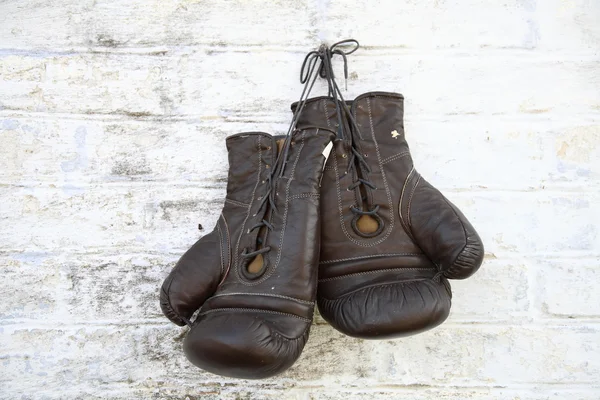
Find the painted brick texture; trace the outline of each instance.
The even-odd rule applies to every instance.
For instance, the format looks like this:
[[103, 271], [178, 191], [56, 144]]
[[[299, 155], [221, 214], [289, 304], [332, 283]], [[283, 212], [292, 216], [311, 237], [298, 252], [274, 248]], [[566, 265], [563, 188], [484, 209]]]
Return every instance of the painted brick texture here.
[[[600, 20], [600, 2], [585, 0], [506, 0], [366, 1], [316, 0], [286, 1], [198, 0], [150, 1], [66, 0], [47, 2], [9, 0], [0, 3], [0, 265], [2, 269], [0, 313], [0, 398], [5, 399], [377, 399], [432, 399], [591, 400], [600, 398]], [[263, 381], [243, 381], [207, 374], [188, 363], [180, 349], [185, 330], [170, 324], [158, 309], [158, 288], [180, 254], [215, 224], [224, 199], [227, 165], [224, 137], [242, 130], [284, 132], [291, 117], [288, 106], [300, 96], [299, 69], [305, 53], [322, 43], [352, 37], [358, 39], [363, 47], [349, 58], [348, 99], [371, 89], [404, 93], [407, 138], [420, 173], [445, 193], [469, 218], [486, 244], [485, 264], [472, 279], [453, 283], [453, 310], [446, 324], [418, 336], [388, 341], [364, 341], [339, 335], [318, 316], [302, 358], [284, 375]], [[313, 93], [322, 95], [327, 87], [320, 81]]]

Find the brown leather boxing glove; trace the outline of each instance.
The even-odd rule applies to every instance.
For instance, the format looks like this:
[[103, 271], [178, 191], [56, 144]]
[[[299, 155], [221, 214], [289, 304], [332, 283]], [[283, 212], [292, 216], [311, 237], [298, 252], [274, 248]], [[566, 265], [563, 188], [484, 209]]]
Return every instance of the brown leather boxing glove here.
[[350, 336], [370, 339], [399, 337], [421, 332], [439, 325], [448, 317], [451, 304], [451, 291], [448, 279], [464, 279], [475, 273], [482, 263], [484, 252], [483, 244], [473, 227], [462, 213], [416, 171], [406, 142], [403, 121], [403, 96], [395, 93], [374, 92], [361, 95], [351, 102], [345, 102], [336, 95], [310, 99], [300, 115], [298, 126], [322, 126], [337, 130], [338, 135], [324, 173], [321, 191], [322, 231], [318, 294], [319, 312], [333, 327]]
[[[221, 375], [242, 378], [265, 378], [278, 374], [292, 365], [300, 355], [307, 340], [314, 310], [320, 237], [319, 186], [327, 148], [334, 136], [332, 132], [322, 128], [306, 128], [279, 139], [265, 133], [242, 133], [227, 138], [229, 169], [226, 197], [223, 210], [213, 231], [200, 239], [184, 254], [162, 285], [160, 303], [163, 312], [174, 323], [192, 327], [184, 340], [184, 351], [189, 360], [200, 368]], [[193, 324], [190, 319], [198, 309], [199, 313]]]

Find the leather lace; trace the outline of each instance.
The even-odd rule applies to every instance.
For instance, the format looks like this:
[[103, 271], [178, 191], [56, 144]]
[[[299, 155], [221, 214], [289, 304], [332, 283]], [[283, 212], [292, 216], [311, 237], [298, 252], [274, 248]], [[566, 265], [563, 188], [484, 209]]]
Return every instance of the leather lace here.
[[[355, 52], [359, 47], [359, 42], [351, 38], [333, 44], [330, 48], [323, 46], [317, 51], [309, 52], [305, 58], [301, 71], [301, 81], [304, 80], [306, 66], [315, 66], [317, 57], [322, 61], [319, 71], [319, 76], [325, 79], [328, 85], [328, 97], [332, 98], [335, 104], [338, 130], [338, 136], [349, 143], [350, 153], [346, 174], [356, 171], [356, 178], [346, 189], [350, 191], [362, 187], [376, 190], [376, 186], [368, 179], [371, 169], [357, 145], [356, 134], [360, 138], [360, 128], [343, 96], [342, 92], [335, 78], [332, 65], [332, 58], [336, 55], [342, 56], [343, 62], [344, 77], [347, 87], [348, 71], [347, 56]], [[380, 206], [376, 204], [372, 205], [368, 204], [368, 196], [361, 196], [363, 201], [357, 207], [352, 206], [351, 211], [358, 216], [367, 215], [374, 216], [378, 211]], [[344, 51], [342, 47], [352, 45], [351, 50]], [[349, 121], [350, 126], [346, 127], [345, 121]]]
[[[303, 64], [301, 81], [304, 85], [300, 100], [289, 127], [282, 147], [278, 154], [272, 169], [266, 179], [267, 190], [259, 204], [256, 215], [265, 215], [269, 209], [273, 212], [277, 212], [277, 208], [275, 200], [277, 177], [282, 177], [288, 161], [288, 157], [292, 134], [295, 130], [302, 111], [317, 79], [321, 75], [322, 63], [319, 63], [319, 59], [315, 59], [306, 71]], [[250, 250], [245, 247], [240, 255], [244, 258], [249, 259], [268, 252], [272, 249], [269, 245], [262, 248]], [[246, 233], [250, 233], [258, 229], [265, 228], [269, 231], [273, 231], [274, 227], [264, 216], [261, 221], [252, 226]], [[258, 244], [262, 245], [262, 239], [258, 238]]]

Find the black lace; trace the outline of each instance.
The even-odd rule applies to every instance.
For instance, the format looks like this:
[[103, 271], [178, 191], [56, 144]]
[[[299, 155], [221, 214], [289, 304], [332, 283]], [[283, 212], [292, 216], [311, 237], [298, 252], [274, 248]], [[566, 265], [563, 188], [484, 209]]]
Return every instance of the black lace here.
[[[269, 208], [272, 212], [277, 212], [277, 207], [275, 202], [275, 198], [277, 178], [283, 176], [288, 159], [289, 147], [290, 147], [292, 134], [295, 130], [302, 111], [317, 79], [321, 75], [322, 65], [322, 60], [319, 65], [319, 56], [313, 61], [311, 61], [308, 69], [305, 73], [305, 67], [303, 64], [301, 82], [304, 86], [297, 108], [293, 116], [292, 121], [285, 136], [284, 143], [266, 180], [267, 189], [259, 205], [255, 215], [265, 214]], [[247, 258], [252, 258], [271, 251], [270, 245], [265, 247], [251, 251], [246, 247], [242, 252], [240, 257]], [[257, 229], [265, 228], [270, 231], [274, 229], [273, 225], [264, 218], [246, 231], [247, 235]], [[318, 74], [315, 72], [319, 66]], [[262, 244], [260, 237], [259, 244]]]
[[[338, 136], [349, 142], [350, 150], [350, 156], [346, 173], [349, 174], [353, 169], [357, 170], [356, 179], [346, 189], [350, 191], [361, 187], [377, 189], [375, 185], [368, 179], [371, 169], [356, 143], [355, 136], [360, 137], [360, 129], [337, 83], [333, 72], [332, 61], [333, 56], [340, 55], [343, 60], [344, 77], [347, 87], [348, 71], [347, 56], [355, 52], [359, 47], [359, 42], [351, 38], [335, 43], [330, 47], [322, 46], [319, 50], [308, 53], [302, 66], [301, 75], [301, 82], [304, 78], [306, 65], [311, 66], [316, 64], [316, 58], [321, 59], [322, 63], [318, 74], [328, 82], [328, 96], [332, 98], [336, 107], [336, 114], [338, 121]], [[369, 215], [374, 216], [379, 210], [379, 205], [367, 205], [366, 210], [362, 208], [364, 203], [368, 202], [368, 198], [362, 198], [361, 204], [356, 207], [351, 207], [352, 212], [358, 215]], [[352, 45], [351, 50], [343, 51], [340, 47]], [[350, 125], [347, 130], [345, 121], [349, 121]]]

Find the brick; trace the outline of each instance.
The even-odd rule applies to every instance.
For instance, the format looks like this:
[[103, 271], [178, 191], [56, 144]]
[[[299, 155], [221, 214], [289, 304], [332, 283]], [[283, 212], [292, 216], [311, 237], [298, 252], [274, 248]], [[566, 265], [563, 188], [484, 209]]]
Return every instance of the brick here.
[[[0, 150], [0, 178], [7, 183], [29, 184], [40, 181], [67, 184], [91, 182], [151, 181], [180, 182], [223, 180], [227, 174], [226, 136], [239, 132], [256, 130], [279, 134], [285, 132], [290, 115], [285, 113], [273, 113], [280, 122], [258, 121], [254, 122], [212, 121], [101, 120], [13, 117], [0, 118], [0, 134], [4, 145]], [[406, 132], [416, 166], [422, 175], [442, 189], [460, 189], [527, 190], [556, 187], [582, 190], [596, 186], [600, 180], [600, 149], [594, 145], [600, 138], [600, 120], [548, 122], [531, 117], [520, 120], [503, 118], [491, 125], [484, 117], [455, 117], [432, 121], [407, 115]], [[487, 163], [481, 161], [495, 159], [500, 161]]]
[[[62, 3], [60, 8], [50, 4], [38, 4], [32, 1], [12, 2], [2, 5], [6, 18], [0, 26], [0, 33], [5, 47], [22, 49], [73, 48], [96, 48], [110, 50], [129, 48], [204, 45], [226, 46], [232, 44], [240, 46], [273, 44], [284, 45], [304, 44], [312, 37], [310, 28], [313, 10], [308, 1], [288, 3], [282, 2], [265, 3], [254, 1], [230, 1], [218, 0], [210, 3], [180, 0], [166, 3], [158, 1], [148, 2], [137, 0], [119, 4], [103, 1], [92, 4], [70, 0]], [[29, 24], [33, 19], [39, 24]]]
[[[508, 399], [513, 400], [560, 400], [565, 399], [580, 400], [597, 399], [598, 389], [567, 389], [547, 387], [539, 387], [533, 390], [529, 389], [491, 388], [463, 388], [447, 387], [439, 388], [423, 386], [415, 388], [410, 386], [404, 387], [399, 385], [396, 390], [385, 388], [375, 388], [371, 390], [350, 390], [346, 389], [336, 390], [313, 390], [307, 398], [311, 400], [372, 399], [376, 400], [399, 399], [408, 398], [418, 400], [434, 399], [455, 400], [473, 399], [504, 400]], [[297, 399], [305, 399], [299, 394]]]
[[[280, 392], [284, 387], [351, 387], [356, 390], [366, 385], [373, 389], [388, 382], [413, 388], [444, 385], [459, 387], [466, 384], [480, 387], [568, 382], [573, 385], [593, 382], [600, 370], [600, 362], [592, 356], [598, 351], [599, 331], [592, 326], [573, 329], [562, 327], [446, 327], [406, 339], [387, 341], [364, 341], [342, 336], [326, 326], [314, 326], [308, 344], [299, 361], [281, 377], [243, 384], [251, 391], [269, 385]], [[26, 390], [33, 381], [41, 387], [76, 387], [87, 383], [89, 389], [109, 384], [127, 383], [130, 389], [141, 388], [171, 387], [192, 381], [201, 387], [215, 384], [215, 382], [239, 384], [239, 380], [217, 377], [190, 365], [181, 352], [182, 329], [171, 325], [159, 326], [69, 327], [51, 330], [3, 326], [0, 342], [4, 350], [1, 380], [7, 394]]]
[[[161, 256], [139, 255], [59, 257], [42, 254], [33, 254], [24, 253], [0, 258], [4, 270], [5, 278], [0, 284], [0, 290], [7, 295], [7, 301], [0, 304], [0, 315], [4, 323], [23, 323], [29, 321], [43, 322], [48, 324], [99, 323], [116, 323], [134, 321], [162, 323], [167, 321], [159, 307], [159, 288], [177, 260], [176, 256]], [[14, 286], [14, 282], [20, 282], [20, 287]]]
[[451, 313], [446, 323], [483, 320], [496, 323], [503, 320], [512, 323], [519, 319], [523, 320], [529, 318], [530, 301], [528, 297], [530, 286], [528, 280], [529, 268], [526, 260], [504, 261], [496, 259], [486, 259], [478, 272], [467, 280], [450, 280], [453, 294]]
[[[279, 51], [267, 51], [246, 53], [216, 52], [209, 54], [199, 50], [184, 50], [167, 56], [93, 53], [57, 56], [35, 56], [16, 55], [0, 57], [0, 72], [4, 79], [0, 83], [0, 105], [5, 109], [38, 112], [90, 114], [114, 114], [132, 117], [157, 116], [187, 116], [213, 118], [235, 116], [242, 119], [270, 116], [275, 112], [287, 112], [289, 103], [297, 100], [301, 91], [298, 76], [302, 61], [302, 54]], [[505, 56], [501, 53], [485, 57], [454, 55], [408, 55], [400, 51], [378, 54], [365, 50], [352, 55], [350, 62], [351, 81], [345, 97], [349, 99], [367, 91], [380, 90], [403, 92], [407, 99], [407, 115], [482, 115], [487, 117], [501, 115], [594, 115], [600, 106], [600, 94], [594, 89], [599, 77], [600, 62], [593, 58], [555, 61], [533, 57]], [[326, 93], [326, 84], [320, 81], [313, 95]], [[273, 80], [273, 75], [278, 77], [276, 85]], [[377, 77], [375, 86], [371, 77]], [[336, 69], [342, 65], [336, 61]]]
[[541, 191], [535, 192], [515, 192], [465, 193], [467, 192], [446, 193], [447, 197], [457, 205], [469, 219], [482, 238], [487, 252], [496, 256], [514, 254], [540, 254], [561, 257], [579, 255], [598, 254], [600, 243], [598, 239], [599, 214], [591, 212], [594, 204], [598, 204], [598, 195], [592, 191], [588, 193]]
[[227, 175], [227, 154], [225, 144], [225, 136], [250, 127], [231, 122], [225, 126], [185, 122], [99, 121], [61, 119], [31, 119], [9, 118], [0, 121], [0, 134], [5, 144], [0, 151], [0, 175], [7, 182], [27, 183], [45, 181], [67, 185], [80, 182], [161, 181], [175, 182], [188, 181], [208, 181], [223, 180]]
[[15, 221], [27, 228], [10, 231], [0, 231], [0, 250], [12, 249], [21, 252], [44, 250], [54, 251], [58, 250], [79, 253], [104, 251], [108, 252], [132, 250], [164, 254], [176, 249], [177, 253], [190, 247], [203, 233], [198, 231], [199, 222], [205, 227], [205, 232], [212, 230], [220, 212], [225, 194], [224, 185], [218, 185], [219, 189], [191, 187], [187, 188], [165, 187], [150, 188], [141, 186], [103, 188], [66, 186], [59, 189], [47, 188], [17, 188], [0, 192], [0, 199], [3, 205], [0, 211], [0, 219]]
[[169, 113], [173, 105], [171, 90], [176, 91], [175, 86], [171, 81], [176, 70], [175, 65], [167, 66], [170, 61], [162, 57], [144, 57], [103, 55], [97, 54], [73, 55], [39, 57], [8, 55], [0, 58], [0, 74], [4, 77], [0, 84], [0, 107], [7, 109], [15, 109], [40, 112], [69, 112], [91, 114], [96, 113], [104, 114], [109, 112], [137, 117], [147, 115]]
[[[267, 45], [290, 46], [313, 46], [320, 40], [333, 42], [346, 37], [356, 37], [366, 46], [403, 47], [423, 50], [434, 49], [460, 49], [473, 50], [495, 48], [576, 51], [594, 51], [600, 42], [600, 33], [594, 17], [599, 11], [597, 3], [580, 0], [566, 3], [556, 0], [539, 3], [513, 0], [496, 4], [467, 1], [438, 2], [431, 7], [422, 7], [417, 3], [386, 0], [376, 2], [356, 1], [351, 8], [341, 1], [317, 2], [270, 3], [217, 1], [206, 3], [180, 0], [169, 3], [133, 1], [116, 6], [109, 2], [100, 2], [93, 5], [72, 0], [63, 2], [59, 9], [53, 5], [37, 4], [30, 0], [23, 2], [13, 2], [3, 5], [6, 18], [0, 26], [0, 34], [6, 47], [24, 49], [69, 48], [95, 48], [116, 51], [129, 48], [142, 49], [154, 46], [167, 47], [202, 45], [227, 46]], [[38, 24], [26, 23], [34, 18]]]
[[528, 119], [510, 120], [506, 119], [492, 123], [486, 118], [476, 118], [460, 117], [443, 121], [425, 121], [406, 113], [407, 119], [405, 123], [406, 134], [416, 167], [425, 178], [441, 189], [515, 190], [528, 190], [562, 188], [585, 191], [595, 187], [600, 181], [600, 149], [593, 144], [600, 140], [600, 120], [587, 123], [564, 121], [559, 122], [533, 121]]
[[101, 392], [85, 387], [78, 387], [74, 390], [48, 391], [36, 391], [33, 396], [22, 395], [22, 399], [26, 400], [42, 398], [47, 399], [59, 399], [69, 395], [78, 395], [87, 399], [145, 399], [152, 397], [169, 400], [187, 399], [192, 400], [238, 400], [242, 399], [263, 400], [315, 400], [366, 399], [383, 400], [408, 398], [418, 400], [436, 399], [453, 400], [475, 399], [498, 400], [520, 400], [524, 399], [533, 400], [597, 400], [599, 391], [597, 388], [581, 389], [567, 389], [550, 386], [539, 386], [532, 389], [488, 388], [418, 387], [397, 385], [392, 388], [355, 389], [326, 387], [300, 388], [289, 387], [271, 388], [269, 384], [264, 387], [250, 387], [245, 383], [234, 383], [227, 385], [195, 385], [185, 382], [179, 382], [177, 387], [152, 387], [141, 389], [132, 389], [124, 385], [105, 385]]
[[[34, 382], [36, 387], [48, 387], [75, 386], [86, 380], [95, 387], [104, 384], [152, 377], [150, 371], [136, 366], [130, 362], [138, 357], [141, 351], [146, 351], [148, 347], [155, 347], [150, 342], [156, 341], [157, 330], [153, 332], [153, 337], [145, 336], [141, 333], [143, 329], [133, 327], [56, 329], [51, 330], [37, 329], [13, 329], [4, 326], [1, 340], [3, 351], [3, 371], [0, 379], [6, 391], [10, 393], [17, 390], [25, 389]], [[155, 368], [163, 370], [163, 362], [150, 358], [150, 362]], [[173, 358], [168, 363], [177, 365], [183, 356]], [[164, 344], [169, 347], [173, 340], [168, 340]]]
[[[17, 221], [28, 226], [28, 230], [17, 230], [13, 232], [0, 232], [0, 250], [46, 251], [58, 248], [84, 252], [102, 249], [106, 251], [116, 247], [155, 252], [179, 252], [190, 247], [196, 239], [198, 222], [211, 231], [220, 212], [225, 192], [224, 184], [218, 184], [215, 188], [154, 186], [111, 187], [65, 186], [61, 188], [14, 188], [0, 193], [0, 199], [3, 203], [0, 215], [8, 221]], [[600, 200], [594, 193], [551, 192], [547, 194], [542, 192], [494, 192], [488, 193], [446, 192], [447, 197], [461, 209], [480, 233], [488, 252], [497, 256], [501, 254], [546, 254], [558, 256], [580, 254], [597, 254], [599, 250], [598, 231], [598, 215], [586, 213]], [[561, 227], [560, 233], [554, 230], [555, 225]]]
[[[397, 2], [393, 0], [380, 0], [375, 3], [365, 0], [355, 2], [351, 8], [342, 0], [333, 0], [325, 12], [322, 36], [331, 41], [344, 37], [355, 37], [365, 45], [415, 48], [420, 50], [447, 48], [469, 50], [496, 48], [509, 49], [528, 49], [576, 51], [593, 51], [600, 42], [600, 31], [592, 17], [600, 12], [598, 4], [581, 0], [566, 4], [557, 0], [539, 2], [514, 0], [495, 3], [480, 2], [475, 0], [438, 2], [426, 7], [417, 2]], [[590, 27], [585, 33], [581, 29], [582, 25]]]
[[598, 268], [600, 264], [600, 259], [596, 258], [576, 260], [551, 260], [537, 261], [537, 277], [536, 286], [539, 291], [539, 306], [546, 317], [555, 318], [600, 318], [600, 293], [597, 285], [600, 280], [600, 272]]
[[470, 385], [497, 386], [557, 382], [582, 383], [593, 382], [600, 369], [600, 361], [592, 357], [597, 350], [599, 332], [592, 326], [571, 327], [457, 326], [446, 324], [426, 333], [403, 339], [384, 341], [364, 341], [343, 336], [329, 327], [318, 325], [313, 331], [311, 338], [300, 361], [288, 374], [294, 378], [326, 384], [355, 384], [358, 377], [363, 385], [373, 386], [392, 382], [397, 385]]

